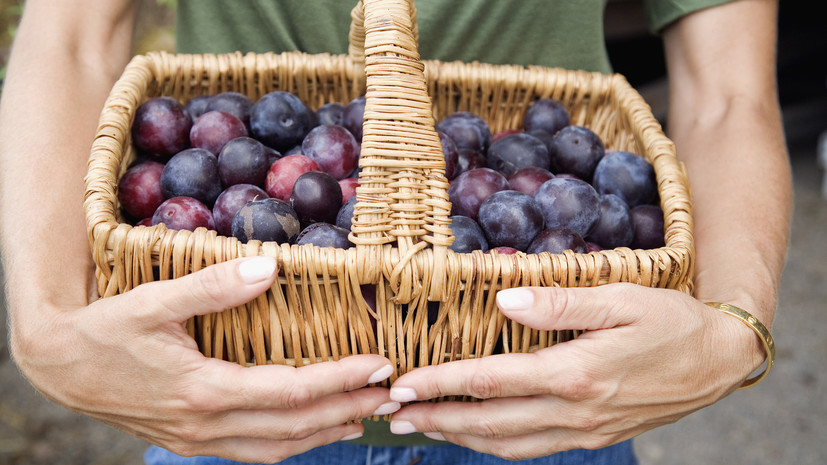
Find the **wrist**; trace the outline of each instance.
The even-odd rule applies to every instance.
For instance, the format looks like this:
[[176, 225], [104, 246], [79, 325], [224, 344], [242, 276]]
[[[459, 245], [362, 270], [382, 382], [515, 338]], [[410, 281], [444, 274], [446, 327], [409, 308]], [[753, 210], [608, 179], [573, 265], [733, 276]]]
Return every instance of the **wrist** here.
[[[732, 304], [717, 302], [706, 302], [706, 305], [720, 313], [719, 321], [727, 328], [725, 332], [729, 344], [723, 345], [724, 349], [732, 351], [740, 362], [736, 366], [736, 374], [745, 381], [737, 387], [743, 389], [756, 385], [766, 377], [771, 369], [775, 358], [775, 343], [767, 327], [756, 317], [748, 311]], [[762, 370], [756, 371], [763, 366]]]

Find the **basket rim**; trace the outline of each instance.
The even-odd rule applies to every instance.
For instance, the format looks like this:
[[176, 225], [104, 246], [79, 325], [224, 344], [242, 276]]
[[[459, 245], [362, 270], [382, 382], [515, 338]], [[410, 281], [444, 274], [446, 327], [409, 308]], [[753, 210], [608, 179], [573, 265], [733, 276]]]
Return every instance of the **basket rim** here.
[[[113, 151], [124, 150], [128, 142], [131, 121], [139, 101], [127, 96], [135, 87], [133, 80], [138, 80], [143, 87], [140, 92], [145, 99], [150, 84], [157, 83], [159, 76], [167, 80], [179, 65], [186, 63], [189, 67], [196, 58], [204, 67], [204, 71], [222, 76], [232, 73], [247, 77], [262, 65], [280, 58], [297, 61], [334, 61], [347, 67], [351, 60], [348, 55], [308, 54], [301, 52], [264, 53], [186, 54], [163, 52], [151, 52], [145, 55], [136, 55], [129, 63], [107, 99], [89, 158], [84, 206], [90, 243], [99, 269], [110, 262], [112, 251], [128, 238], [135, 227], [118, 221], [114, 213], [118, 207], [116, 194], [118, 179], [108, 179], [103, 188], [92, 184], [104, 172], [99, 165], [112, 162]], [[443, 77], [453, 68], [473, 69], [481, 74], [494, 76], [498, 71], [533, 78], [540, 82], [562, 76], [574, 82], [591, 79], [601, 81], [601, 86], [618, 95], [622, 94], [632, 102], [630, 124], [639, 126], [654, 154], [650, 162], [666, 165], [671, 169], [685, 172], [683, 165], [676, 157], [674, 145], [663, 133], [648, 106], [622, 75], [535, 66], [495, 65], [476, 62], [469, 63], [422, 60], [428, 81]], [[579, 254], [563, 255], [579, 264], [586, 255], [599, 254], [607, 261], [615, 259], [615, 253], [628, 259], [632, 256], [662, 254], [673, 258], [686, 266], [681, 278], [686, 280], [690, 289], [694, 256], [692, 224], [688, 181], [684, 183], [662, 178], [663, 169], [656, 167], [660, 194], [662, 184], [668, 184], [677, 190], [677, 205], [664, 205], [665, 199], [661, 198], [665, 221], [665, 246], [658, 249], [634, 250], [624, 248]], [[247, 256], [254, 250], [258, 254], [271, 249], [239, 243], [233, 238], [226, 238], [225, 248], [235, 250], [238, 256]], [[182, 232], [167, 230], [164, 225], [150, 226], [154, 237], [166, 237], [171, 240]], [[121, 119], [120, 126], [104, 123], [104, 116], [108, 114], [115, 114]], [[668, 214], [667, 209], [685, 211], [679, 218]], [[496, 255], [490, 260], [509, 261], [504, 255]], [[369, 252], [375, 255], [383, 253], [384, 246]], [[361, 250], [372, 247], [357, 244], [355, 248]], [[232, 69], [239, 64], [249, 69]], [[321, 250], [313, 253], [327, 254], [332, 252]], [[312, 245], [290, 247], [319, 248]], [[403, 269], [399, 268], [392, 273], [401, 273]], [[449, 256], [456, 253], [447, 249]]]

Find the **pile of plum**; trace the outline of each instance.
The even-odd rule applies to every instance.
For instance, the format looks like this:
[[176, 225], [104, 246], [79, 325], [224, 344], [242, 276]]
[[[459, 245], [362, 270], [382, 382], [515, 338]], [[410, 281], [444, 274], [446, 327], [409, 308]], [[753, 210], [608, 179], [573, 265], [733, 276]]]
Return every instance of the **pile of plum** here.
[[[170, 97], [150, 98], [137, 109], [132, 129], [132, 140], [139, 155], [119, 181], [118, 196], [125, 217], [133, 224], [152, 225], [164, 223], [167, 228], [193, 230], [202, 226], [245, 242], [252, 240], [346, 248], [353, 246], [348, 238], [355, 201], [365, 96], [359, 97], [345, 104], [327, 103], [314, 112], [292, 93], [274, 90], [255, 101], [236, 91], [197, 97], [183, 104]], [[619, 247], [656, 248], [664, 245], [663, 221], [654, 170], [646, 160], [634, 153], [606, 150], [599, 136], [586, 127], [571, 124], [568, 110], [554, 99], [538, 99], [525, 113], [522, 129], [507, 130], [493, 135], [483, 118], [468, 112], [454, 112], [437, 123], [436, 130], [442, 144], [449, 187], [455, 253], [496, 250], [500, 253], [584, 252]]]

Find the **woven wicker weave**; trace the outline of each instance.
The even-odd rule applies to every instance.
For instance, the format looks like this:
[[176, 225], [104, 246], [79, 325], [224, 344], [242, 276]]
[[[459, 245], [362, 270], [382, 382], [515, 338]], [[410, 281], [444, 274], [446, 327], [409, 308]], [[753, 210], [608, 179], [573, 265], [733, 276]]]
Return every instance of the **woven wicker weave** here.
[[[282, 273], [272, 289], [249, 304], [220, 313], [193, 318], [187, 326], [205, 355], [245, 364], [306, 364], [361, 353], [381, 353], [397, 364], [397, 376], [418, 366], [505, 352], [527, 352], [575, 337], [576, 331], [535, 331], [505, 319], [495, 307], [495, 290], [518, 286], [593, 286], [621, 281], [690, 292], [694, 251], [688, 181], [672, 147], [647, 105], [622, 76], [535, 67], [497, 66], [474, 63], [419, 61], [416, 41], [415, 12], [409, 0], [365, 0], [353, 12], [349, 55], [268, 54], [180, 55], [157, 53], [135, 57], [115, 85], [105, 106], [90, 157], [85, 201], [88, 229], [101, 297], [116, 295], [148, 281], [180, 277], [214, 263], [244, 256], [268, 255], [276, 258]], [[137, 107], [152, 96], [167, 95], [184, 102], [199, 95], [237, 90], [254, 100], [273, 90], [291, 91], [314, 109], [327, 102], [346, 103], [366, 91], [360, 182], [351, 238], [357, 246], [347, 250], [255, 242], [245, 243], [200, 228], [197, 232], [168, 230], [162, 225], [133, 227], [123, 222], [117, 197], [118, 180], [135, 157], [129, 130]], [[455, 111], [466, 110], [484, 117], [493, 132], [520, 127], [524, 111], [541, 96], [559, 100], [568, 108], [573, 124], [587, 126], [601, 137], [608, 149], [636, 152], [654, 164], [665, 221], [665, 247], [652, 250], [613, 249], [585, 254], [456, 254], [446, 247], [451, 244], [450, 213], [442, 150], [433, 123]], [[377, 308], [372, 311], [363, 297], [364, 285], [375, 285]]]

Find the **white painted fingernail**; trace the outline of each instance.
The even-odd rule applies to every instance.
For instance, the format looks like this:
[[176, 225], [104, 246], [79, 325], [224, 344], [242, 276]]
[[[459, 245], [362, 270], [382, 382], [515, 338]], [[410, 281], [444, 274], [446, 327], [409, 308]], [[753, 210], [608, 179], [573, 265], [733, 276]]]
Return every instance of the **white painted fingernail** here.
[[393, 372], [393, 367], [390, 365], [386, 365], [371, 374], [368, 380], [368, 384], [378, 383], [388, 378]]
[[270, 277], [275, 272], [276, 266], [276, 261], [271, 257], [255, 257], [242, 261], [238, 266], [238, 271], [241, 277], [242, 281], [248, 284], [254, 284]]
[[390, 421], [390, 430], [393, 434], [402, 435], [410, 434], [416, 432], [415, 426], [411, 423], [407, 421]]
[[357, 439], [363, 436], [363, 432], [357, 432], [345, 436], [340, 439], [340, 441], [347, 441]]
[[381, 405], [376, 409], [373, 415], [380, 416], [390, 414], [395, 412], [399, 410], [401, 406], [399, 402], [395, 402], [391, 401], [393, 402], [388, 402]]
[[422, 434], [425, 434], [423, 435], [433, 440], [442, 441], [446, 441], [446, 440], [442, 434], [438, 432], [427, 432]]
[[413, 401], [417, 399], [417, 395], [415, 390], [411, 388], [397, 388], [391, 387], [389, 395], [391, 400], [399, 402], [409, 402]]
[[534, 301], [534, 295], [532, 291], [522, 288], [503, 289], [497, 293], [496, 300], [499, 307], [504, 310], [517, 311], [530, 309], [533, 305]]

